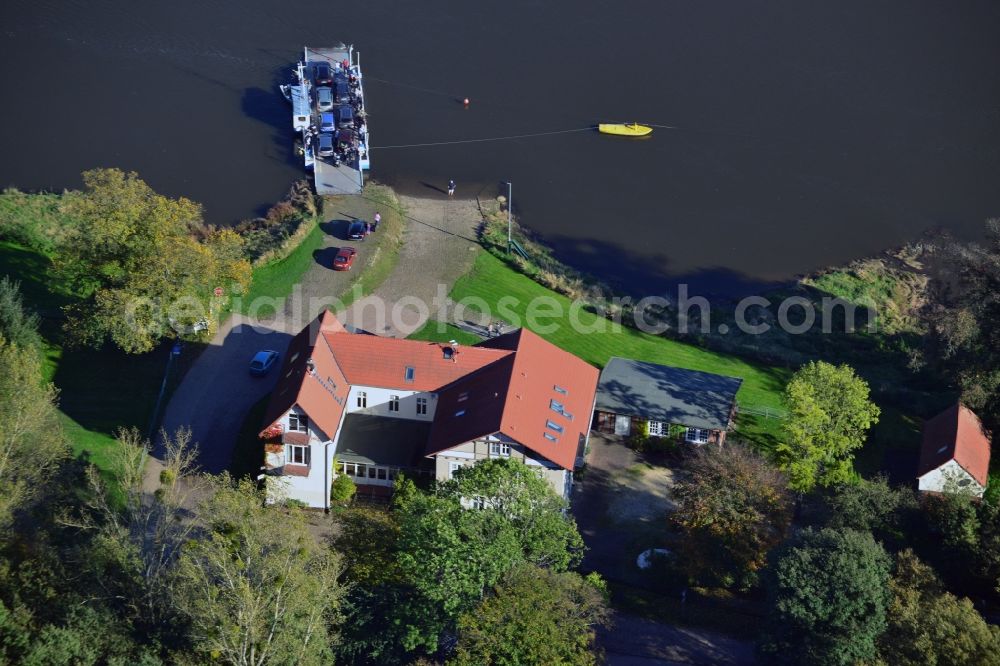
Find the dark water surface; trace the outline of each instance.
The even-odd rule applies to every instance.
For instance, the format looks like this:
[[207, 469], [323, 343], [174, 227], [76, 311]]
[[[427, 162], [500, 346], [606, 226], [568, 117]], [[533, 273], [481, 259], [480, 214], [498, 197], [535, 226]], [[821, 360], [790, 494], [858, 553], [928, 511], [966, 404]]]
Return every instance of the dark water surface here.
[[[5, 100], [0, 115], [0, 185], [53, 189], [79, 186], [79, 171], [101, 165], [137, 170], [156, 190], [201, 201], [210, 222], [227, 223], [260, 211], [303, 173], [291, 156], [288, 108], [275, 91], [301, 53], [301, 46], [351, 41], [362, 53], [375, 147], [586, 127], [601, 120], [638, 120], [681, 127], [658, 130], [646, 141], [615, 139], [590, 132], [490, 143], [373, 152], [374, 176], [411, 192], [440, 196], [432, 189], [454, 177], [461, 193], [494, 192], [498, 181], [512, 179], [516, 209], [565, 259], [636, 289], [660, 288], [681, 277], [703, 289], [733, 292], [876, 251], [941, 225], [964, 237], [976, 237], [986, 217], [1000, 215], [1000, 5], [991, 1], [862, 0], [753, 2], [748, 0], [479, 2], [449, 0], [336, 2], [96, 1], [8, 0], [0, 11], [0, 76]], [[468, 111], [455, 100], [472, 97]]]

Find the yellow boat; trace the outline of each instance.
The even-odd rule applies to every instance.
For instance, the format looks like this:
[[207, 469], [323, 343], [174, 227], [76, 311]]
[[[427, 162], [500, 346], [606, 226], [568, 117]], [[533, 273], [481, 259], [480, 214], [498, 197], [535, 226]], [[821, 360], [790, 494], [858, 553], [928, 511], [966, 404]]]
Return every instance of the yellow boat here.
[[599, 132], [607, 134], [638, 137], [639, 136], [645, 136], [653, 132], [651, 127], [635, 123], [629, 124], [618, 124], [600, 123], [598, 127]]

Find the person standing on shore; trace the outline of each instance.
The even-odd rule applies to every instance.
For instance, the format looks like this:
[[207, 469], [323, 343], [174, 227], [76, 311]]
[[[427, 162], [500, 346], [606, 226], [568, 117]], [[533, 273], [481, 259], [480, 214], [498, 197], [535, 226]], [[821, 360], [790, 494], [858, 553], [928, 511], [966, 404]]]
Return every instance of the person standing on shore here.
[[372, 232], [376, 231], [381, 220], [381, 216], [379, 212], [374, 213], [374, 221], [372, 227]]
[[454, 180], [449, 180], [447, 193], [449, 197], [454, 196], [456, 185]]

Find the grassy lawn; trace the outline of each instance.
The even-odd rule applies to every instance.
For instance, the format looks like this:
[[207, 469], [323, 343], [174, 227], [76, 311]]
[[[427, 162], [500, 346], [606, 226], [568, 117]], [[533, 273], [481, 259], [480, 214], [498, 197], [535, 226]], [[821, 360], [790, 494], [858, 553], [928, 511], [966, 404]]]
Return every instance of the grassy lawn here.
[[429, 320], [409, 337], [416, 339], [436, 342], [449, 343], [452, 339], [462, 345], [473, 345], [480, 341], [482, 338], [461, 329], [449, 323], [439, 322], [435, 320]]
[[37, 194], [27, 193], [11, 188], [0, 193], [0, 229], [4, 229], [4, 237], [26, 246], [40, 248], [48, 252], [52, 250], [66, 229], [63, 205], [71, 193], [64, 194], [42, 193]]
[[[532, 300], [544, 297], [562, 312], [556, 316], [537, 319], [535, 331], [556, 345], [599, 367], [603, 367], [612, 356], [629, 357], [674, 366], [743, 378], [743, 383], [737, 397], [741, 405], [778, 409], [782, 408], [782, 391], [791, 374], [787, 369], [768, 366], [700, 348], [681, 342], [640, 332], [626, 327], [612, 331], [611, 323], [587, 311], [579, 311], [573, 314], [583, 330], [599, 329], [588, 333], [577, 332], [571, 324], [570, 300], [542, 286], [511, 268], [489, 253], [480, 251], [472, 271], [457, 281], [450, 295], [454, 301], [467, 303], [470, 310], [481, 309], [483, 302], [496, 317], [501, 299], [507, 297], [509, 312], [499, 311], [500, 316], [515, 326], [525, 322]], [[760, 419], [752, 421], [746, 434], [749, 438], [760, 431], [771, 432], [779, 426], [776, 419]], [[431, 322], [411, 337], [422, 339], [441, 340]], [[458, 329], [448, 329], [445, 339], [457, 339]]]
[[[262, 297], [281, 299], [291, 294], [294, 286], [314, 263], [313, 253], [323, 245], [324, 234], [317, 221], [313, 221], [311, 230], [295, 250], [283, 259], [266, 264], [253, 270], [251, 285], [246, 294], [242, 297], [239, 309], [244, 314], [251, 303]], [[274, 313], [260, 312], [258, 316], [265, 317]]]

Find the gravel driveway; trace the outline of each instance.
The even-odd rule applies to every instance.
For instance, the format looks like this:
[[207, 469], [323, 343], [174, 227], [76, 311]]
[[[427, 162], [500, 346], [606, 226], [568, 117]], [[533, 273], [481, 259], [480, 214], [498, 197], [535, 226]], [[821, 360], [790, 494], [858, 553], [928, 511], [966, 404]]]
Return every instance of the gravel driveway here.
[[342, 317], [344, 323], [387, 337], [405, 337], [422, 326], [429, 316], [433, 317], [437, 301], [446, 297], [455, 281], [472, 267], [478, 246], [476, 233], [482, 218], [475, 200], [449, 199], [444, 196], [428, 198], [400, 196], [400, 200], [406, 211], [406, 228], [403, 245], [395, 270], [373, 294], [354, 303]]

